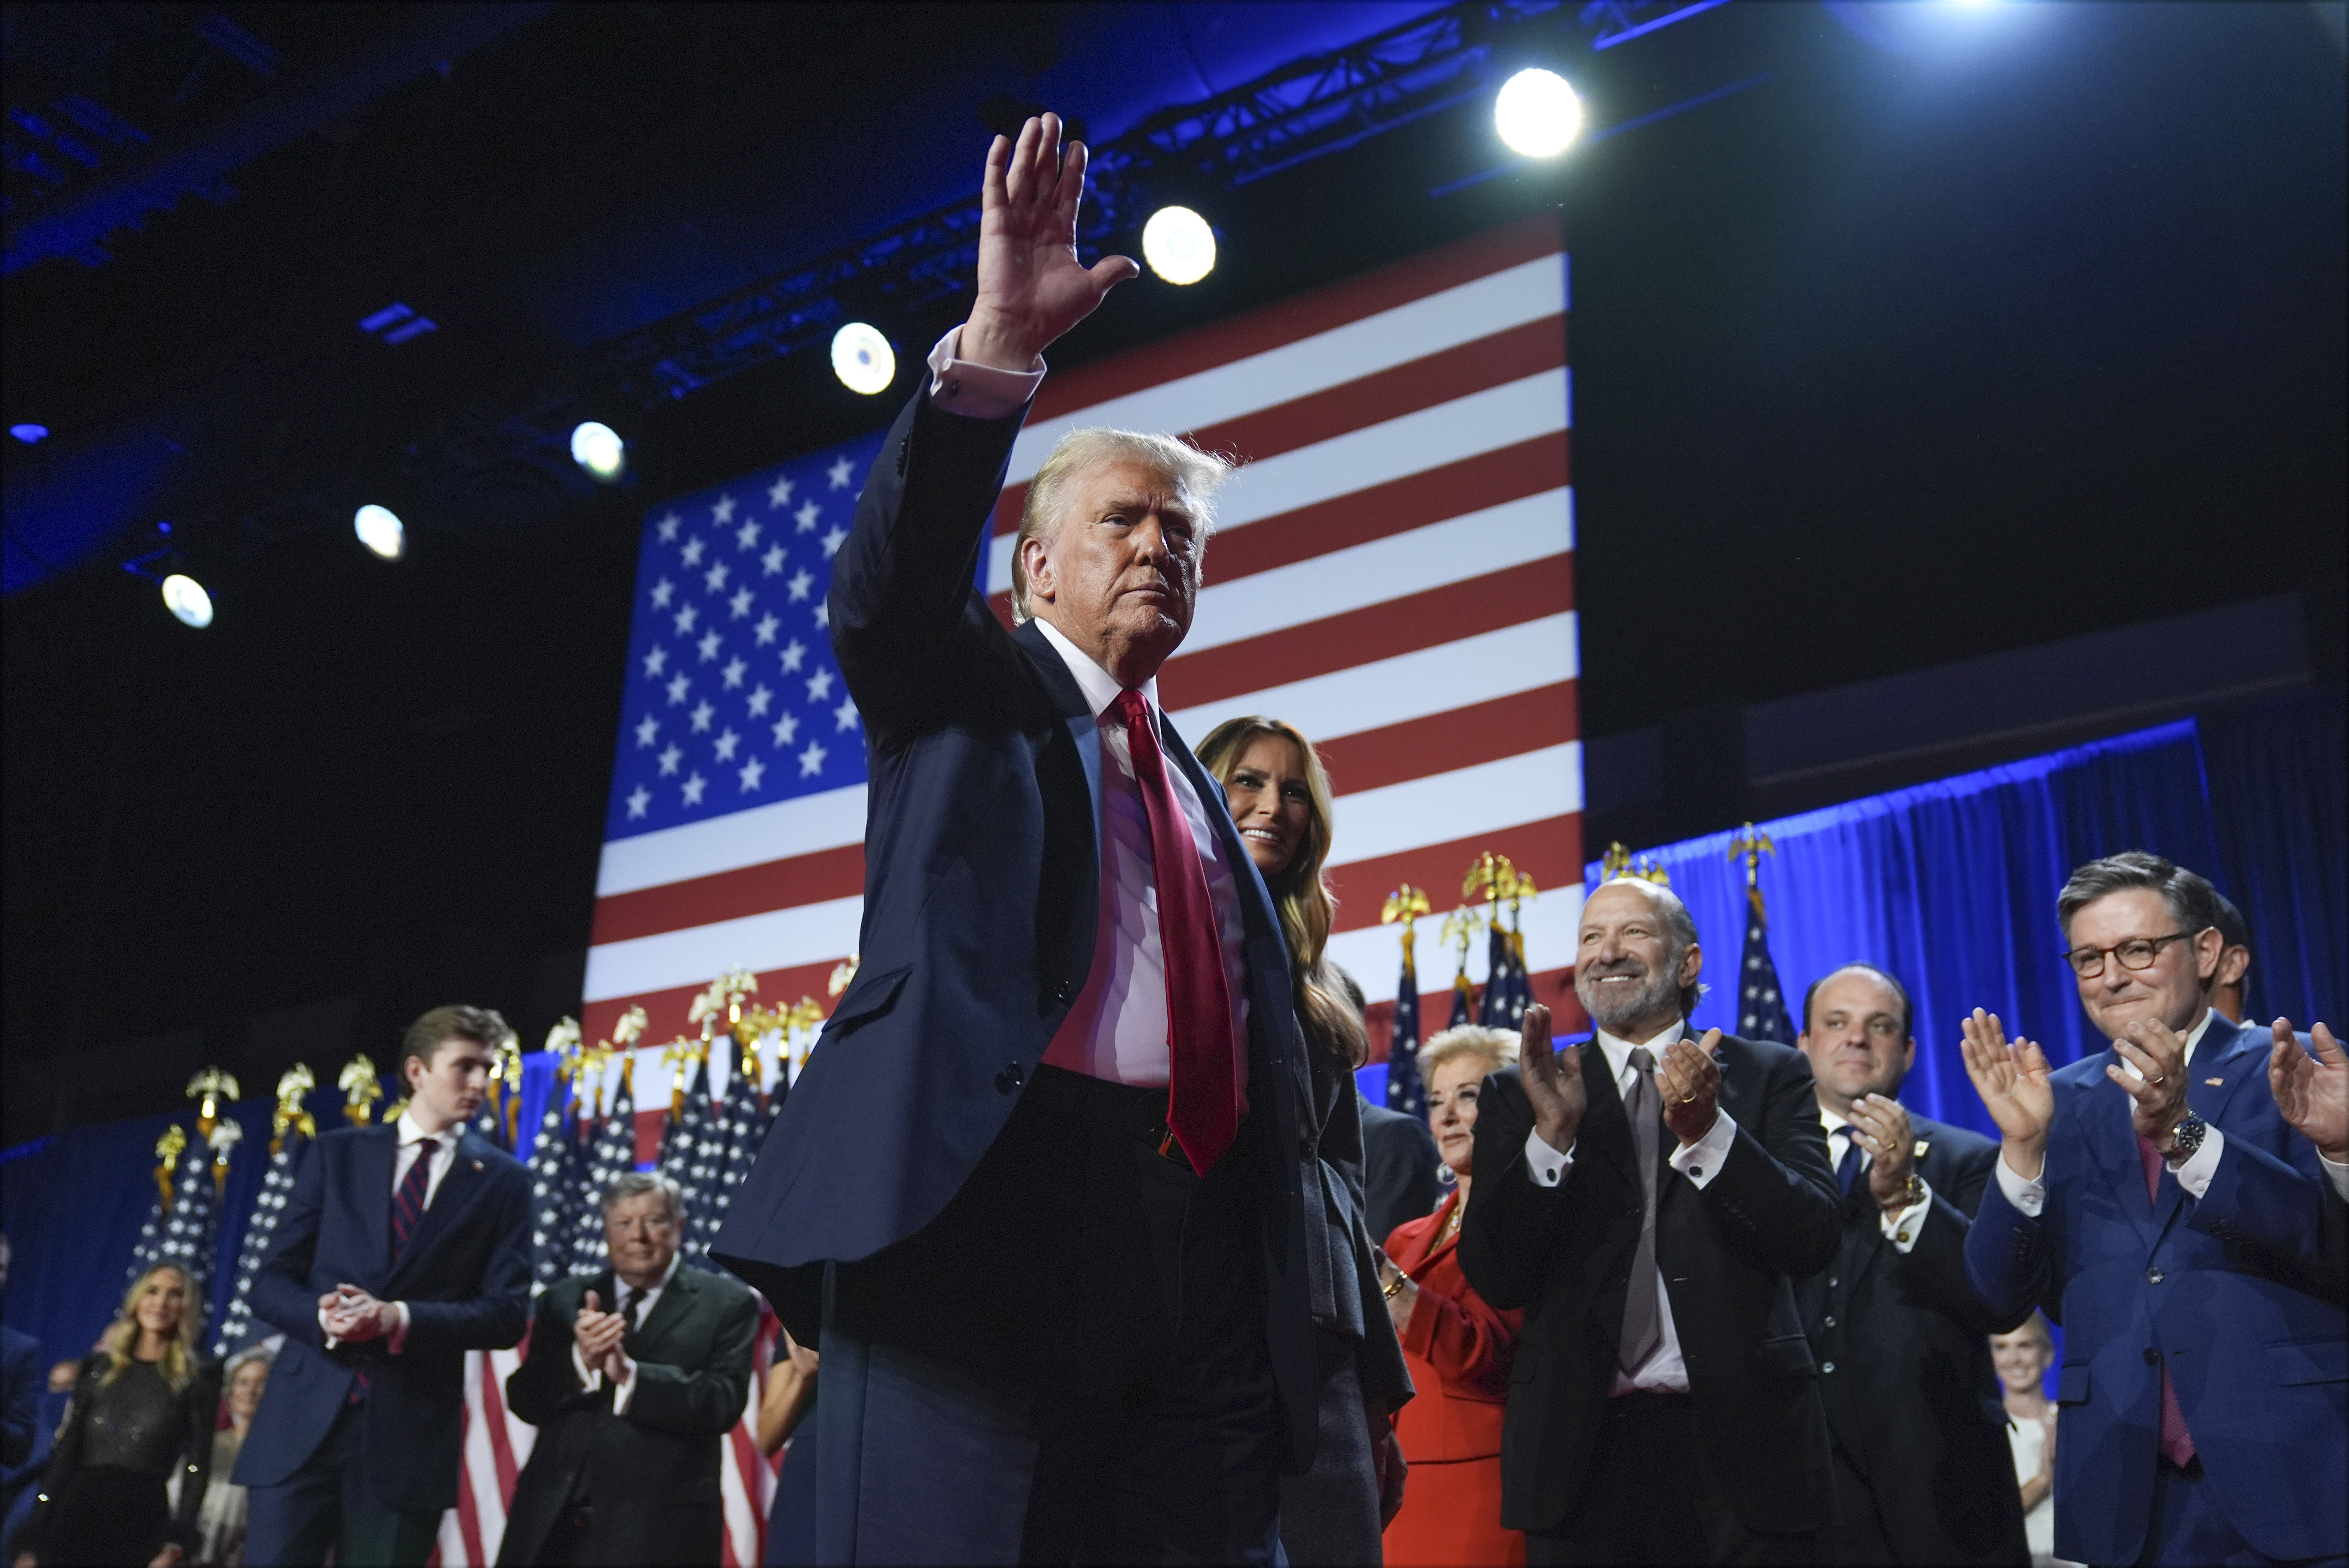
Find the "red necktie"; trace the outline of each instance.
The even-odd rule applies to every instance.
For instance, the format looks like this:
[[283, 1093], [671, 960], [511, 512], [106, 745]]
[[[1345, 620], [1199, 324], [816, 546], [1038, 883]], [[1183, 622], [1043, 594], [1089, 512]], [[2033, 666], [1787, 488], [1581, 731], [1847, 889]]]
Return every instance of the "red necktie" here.
[[[393, 1196], [390, 1216], [392, 1262], [396, 1267], [424, 1209], [432, 1161], [440, 1147], [438, 1140], [428, 1138], [421, 1142], [416, 1158]], [[355, 1405], [367, 1398], [371, 1381], [364, 1366], [357, 1371], [347, 1401]]]
[[[2159, 1432], [2158, 1444], [2160, 1451], [2175, 1468], [2183, 1469], [2197, 1452], [2176, 1394], [2165, 1357], [2161, 1370]], [[2166, 1160], [2150, 1139], [2140, 1132], [2137, 1137], [2149, 1202], [2158, 1206], [2159, 1179]]]
[[1148, 704], [1138, 692], [1124, 691], [1114, 704], [1125, 723], [1130, 756], [1148, 821], [1166, 991], [1170, 1064], [1168, 1126], [1195, 1171], [1203, 1174], [1213, 1167], [1236, 1138], [1240, 1108], [1229, 990], [1217, 924], [1199, 850], [1168, 776]]

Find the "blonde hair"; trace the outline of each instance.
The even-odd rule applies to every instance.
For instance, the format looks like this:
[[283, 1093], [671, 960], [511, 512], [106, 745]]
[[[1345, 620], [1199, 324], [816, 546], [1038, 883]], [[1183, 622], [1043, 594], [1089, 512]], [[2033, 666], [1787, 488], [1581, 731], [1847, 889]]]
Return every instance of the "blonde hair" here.
[[202, 1312], [191, 1276], [178, 1263], [158, 1262], [145, 1269], [129, 1287], [116, 1319], [102, 1334], [98, 1345], [109, 1362], [100, 1379], [101, 1386], [112, 1383], [132, 1365], [141, 1331], [137, 1314], [138, 1303], [152, 1277], [167, 1272], [179, 1277], [183, 1290], [182, 1306], [175, 1330], [167, 1343], [157, 1370], [174, 1391], [186, 1387], [196, 1373]]
[[1431, 1082], [1436, 1071], [1461, 1055], [1475, 1055], [1483, 1061], [1488, 1075], [1517, 1063], [1521, 1040], [1516, 1033], [1495, 1027], [1465, 1024], [1441, 1031], [1418, 1049], [1417, 1060], [1422, 1084]]
[[1213, 524], [1212, 499], [1234, 469], [1233, 462], [1172, 437], [1106, 428], [1071, 430], [1058, 441], [1030, 480], [1012, 550], [1011, 578], [1015, 625], [1031, 618], [1023, 545], [1032, 538], [1050, 542], [1061, 524], [1065, 488], [1080, 471], [1126, 459], [1143, 463], [1170, 481], [1192, 514], [1202, 549]]
[[1336, 974], [1322, 962], [1337, 902], [1322, 874], [1332, 841], [1332, 795], [1327, 774], [1311, 743], [1291, 724], [1257, 715], [1228, 720], [1206, 736], [1196, 753], [1202, 767], [1225, 785], [1254, 740], [1268, 736], [1288, 741], [1298, 749], [1308, 789], [1309, 811], [1305, 835], [1288, 867], [1277, 877], [1267, 878], [1291, 960], [1300, 1016], [1309, 1034], [1326, 1049], [1359, 1066], [1368, 1058], [1368, 1042], [1360, 1011], [1347, 997]]

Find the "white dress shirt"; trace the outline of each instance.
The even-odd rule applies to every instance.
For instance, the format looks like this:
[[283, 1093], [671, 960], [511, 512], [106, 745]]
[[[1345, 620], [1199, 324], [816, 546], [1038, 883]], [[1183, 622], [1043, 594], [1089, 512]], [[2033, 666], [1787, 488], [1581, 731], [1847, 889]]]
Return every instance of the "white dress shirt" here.
[[[1638, 1366], [1628, 1372], [1618, 1366], [1609, 1397], [1633, 1392], [1688, 1392], [1689, 1378], [1661, 1264], [1649, 1286], [1657, 1293], [1661, 1336], [1655, 1348]], [[1737, 1126], [1725, 1110], [1720, 1110], [1711, 1129], [1695, 1144], [1683, 1144], [1669, 1158], [1669, 1165], [1701, 1189], [1717, 1175], [1736, 1136]], [[1573, 1166], [1573, 1148], [1558, 1153], [1542, 1139], [1537, 1127], [1526, 1138], [1526, 1156], [1529, 1178], [1538, 1186], [1557, 1187]], [[1594, 1031], [1597, 1041], [1612, 1072], [1619, 1093], [1628, 1102], [1637, 1071], [1629, 1061], [1635, 1044], [1621, 1040], [1602, 1030]], [[1643, 1044], [1660, 1069], [1665, 1049], [1684, 1036], [1685, 1019], [1679, 1019]], [[1643, 1288], [1637, 1281], [1630, 1288]]]
[[[639, 1292], [629, 1287], [614, 1273], [615, 1300], [605, 1310], [623, 1314], [633, 1302], [642, 1302], [636, 1313], [636, 1324], [638, 1330], [647, 1322], [667, 1285], [673, 1280], [682, 1262], [681, 1249], [655, 1283]], [[588, 1368], [574, 1339], [570, 1352], [574, 1369], [584, 1389], [591, 1391], [601, 1386], [605, 1380], [603, 1372]], [[616, 1385], [613, 1406], [614, 1414], [625, 1414], [636, 1383], [636, 1366], [631, 1357], [627, 1373]]]
[[[386, 1195], [387, 1210], [428, 1142], [439, 1146], [429, 1171], [422, 1208], [428, 1210], [452, 1166], [463, 1127], [461, 1123], [452, 1124], [438, 1133], [428, 1134], [409, 1109], [403, 1109], [396, 1126], [398, 1141], [390, 1192]], [[386, 1341], [388, 1354], [401, 1353], [409, 1330], [409, 1312], [404, 1301], [390, 1303], [398, 1322]], [[333, 1348], [341, 1341], [329, 1331], [326, 1334], [326, 1347]], [[322, 1332], [327, 1329], [326, 1309], [321, 1308], [318, 1315]]]
[[[1920, 1174], [1918, 1179], [1920, 1194], [1917, 1201], [1898, 1210], [1878, 1210], [1880, 1230], [1902, 1254], [1910, 1251], [1930, 1210], [1931, 1191]], [[1831, 1169], [1837, 1169], [1851, 1141], [1849, 1120], [1822, 1105], [1819, 1116], [1827, 1137]], [[1860, 1167], [1854, 1186], [1863, 1183], [1873, 1158], [1872, 1151], [1860, 1145]]]
[[[1102, 778], [1100, 923], [1085, 985], [1045, 1052], [1046, 1064], [1133, 1086], [1164, 1087], [1170, 1077], [1165, 979], [1149, 825], [1122, 718], [1101, 722]], [[1237, 1075], [1245, 1100], [1247, 1008], [1243, 950], [1245, 936], [1234, 872], [1202, 800], [1169, 753], [1164, 768], [1204, 865], [1216, 919], [1230, 1000]], [[1119, 683], [1051, 624], [1040, 618], [1036, 625], [1066, 664], [1098, 722], [1122, 692]], [[1154, 680], [1139, 688], [1164, 742], [1164, 726]]]

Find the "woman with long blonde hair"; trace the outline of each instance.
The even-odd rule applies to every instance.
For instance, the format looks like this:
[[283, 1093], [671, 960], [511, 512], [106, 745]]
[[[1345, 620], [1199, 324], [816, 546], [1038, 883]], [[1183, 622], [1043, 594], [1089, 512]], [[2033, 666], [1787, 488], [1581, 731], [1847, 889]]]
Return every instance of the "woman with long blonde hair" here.
[[[82, 1366], [64, 1422], [58, 1430], [36, 1509], [19, 1536], [16, 1568], [48, 1563], [143, 1565], [168, 1568], [190, 1553], [210, 1473], [220, 1392], [219, 1370], [199, 1354], [202, 1312], [188, 1272], [175, 1263], [154, 1263], [130, 1285], [117, 1317]], [[167, 1484], [176, 1474], [181, 1482], [175, 1509], [168, 1499]]]
[[1382, 1298], [1364, 1211], [1362, 1134], [1353, 1073], [1368, 1053], [1358, 989], [1325, 958], [1336, 905], [1323, 874], [1332, 844], [1332, 797], [1325, 770], [1309, 740], [1291, 724], [1249, 716], [1226, 722], [1207, 735], [1196, 753], [1201, 764], [1221, 783], [1236, 826], [1277, 909], [1289, 956], [1299, 1019], [1308, 1047], [1299, 1090], [1307, 1175], [1305, 1248], [1321, 1378], [1317, 1455], [1308, 1474], [1281, 1480], [1280, 1533], [1289, 1561], [1322, 1564], [1380, 1563], [1381, 1527], [1401, 1503], [1403, 1465], [1390, 1418], [1412, 1396], [1412, 1384]]

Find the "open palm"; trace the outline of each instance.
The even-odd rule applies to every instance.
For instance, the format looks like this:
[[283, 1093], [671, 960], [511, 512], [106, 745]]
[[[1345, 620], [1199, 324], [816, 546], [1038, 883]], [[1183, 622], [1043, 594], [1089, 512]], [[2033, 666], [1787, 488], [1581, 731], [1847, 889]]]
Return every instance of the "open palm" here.
[[1086, 269], [1075, 254], [1076, 222], [1084, 185], [1087, 154], [1082, 142], [1071, 142], [1061, 157], [1060, 117], [1050, 114], [1026, 121], [1015, 143], [999, 136], [988, 149], [984, 180], [976, 300], [959, 348], [962, 358], [1026, 371], [1046, 347], [1092, 312], [1110, 288], [1139, 274], [1133, 259], [1114, 254]]
[[1977, 1008], [1971, 1017], [1961, 1021], [1962, 1050], [1966, 1070], [1992, 1120], [2008, 1141], [2031, 1145], [2043, 1143], [2054, 1116], [2054, 1103], [2049, 1066], [2040, 1045], [2019, 1035], [2011, 1045], [1997, 1016]]

